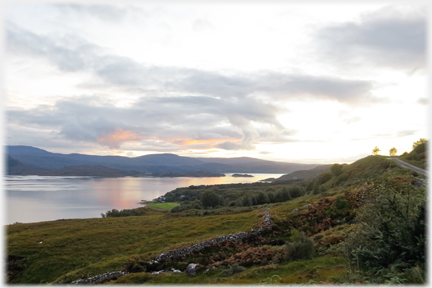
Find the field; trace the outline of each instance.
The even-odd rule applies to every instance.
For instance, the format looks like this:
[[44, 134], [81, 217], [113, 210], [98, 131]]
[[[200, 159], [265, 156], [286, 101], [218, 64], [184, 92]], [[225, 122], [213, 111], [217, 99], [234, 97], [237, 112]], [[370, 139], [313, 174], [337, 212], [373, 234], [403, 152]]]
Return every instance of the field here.
[[49, 283], [54, 281], [79, 279], [83, 275], [93, 275], [122, 269], [129, 258], [140, 255], [150, 258], [164, 251], [201, 242], [206, 239], [222, 235], [250, 230], [254, 226], [260, 224], [259, 211], [238, 214], [197, 217], [174, 217], [170, 214], [150, 209], [148, 215], [127, 217], [61, 220], [48, 222], [9, 225], [7, 229], [8, 239], [8, 254], [23, 257], [27, 260], [20, 263], [25, 267], [25, 273], [18, 274], [14, 281], [21, 283]]
[[169, 202], [165, 203], [161, 203], [147, 202], [146, 206], [147, 205], [153, 208], [164, 209], [170, 210], [175, 207], [180, 205], [179, 203]]

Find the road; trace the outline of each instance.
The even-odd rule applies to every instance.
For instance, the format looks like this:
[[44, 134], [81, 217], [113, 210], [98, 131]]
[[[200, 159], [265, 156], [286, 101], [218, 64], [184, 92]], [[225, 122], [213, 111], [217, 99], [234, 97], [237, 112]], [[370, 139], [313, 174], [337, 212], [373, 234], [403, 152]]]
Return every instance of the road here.
[[402, 167], [410, 169], [418, 173], [422, 174], [426, 176], [428, 176], [428, 174], [426, 170], [420, 168], [408, 163], [401, 160], [397, 158], [387, 158], [391, 160], [392, 160], [397, 163], [401, 165]]

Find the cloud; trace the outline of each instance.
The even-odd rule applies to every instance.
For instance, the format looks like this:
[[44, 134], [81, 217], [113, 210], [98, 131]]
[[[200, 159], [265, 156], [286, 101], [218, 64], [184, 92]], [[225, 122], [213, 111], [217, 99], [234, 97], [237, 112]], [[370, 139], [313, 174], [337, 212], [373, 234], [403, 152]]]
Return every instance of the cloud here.
[[7, 37], [8, 51], [12, 53], [20, 52], [44, 58], [61, 70], [74, 72], [81, 71], [91, 72], [107, 85], [122, 88], [126, 90], [149, 91], [165, 95], [170, 94], [186, 93], [194, 95], [203, 95], [227, 99], [248, 97], [252, 99], [257, 94], [266, 95], [271, 101], [278, 100], [283, 101], [305, 97], [316, 99], [325, 99], [334, 100], [347, 104], [367, 103], [375, 100], [372, 96], [373, 82], [369, 81], [297, 74], [286, 74], [271, 72], [260, 72], [247, 74], [225, 75], [219, 72], [208, 71], [183, 67], [169, 67], [149, 65], [137, 62], [127, 57], [112, 55], [103, 53], [103, 49], [78, 37], [62, 37], [52, 38], [34, 33], [20, 28], [10, 22], [7, 26]]
[[96, 141], [102, 145], [107, 146], [110, 148], [119, 148], [122, 143], [127, 142], [135, 142], [139, 141], [143, 139], [143, 137], [134, 132], [118, 128], [113, 132], [100, 138]]
[[424, 97], [425, 98], [419, 98], [417, 102], [418, 103], [422, 105], [428, 105], [429, 101], [429, 99]]
[[426, 45], [426, 29], [427, 25], [424, 13], [420, 12], [416, 13], [403, 13], [389, 7], [386, 7], [378, 11], [363, 16], [359, 22], [350, 22], [332, 25], [319, 29], [316, 36], [320, 45], [319, 49], [323, 49], [326, 55], [322, 57], [330, 58], [345, 64], [350, 63], [362, 64], [367, 63], [374, 66], [380, 66], [408, 70], [425, 67]]
[[53, 64], [59, 69], [63, 71], [70, 71], [70, 72], [87, 70], [94, 66], [96, 58], [94, 57], [100, 48], [99, 47], [88, 42], [81, 38], [74, 35], [68, 35], [59, 36], [54, 40], [47, 36], [39, 35], [27, 30], [21, 28], [11, 22], [7, 22], [6, 27], [7, 49], [9, 53], [22, 53], [40, 57], [47, 60]]
[[396, 132], [396, 137], [401, 137], [410, 136], [415, 134], [419, 131], [413, 130], [402, 130], [404, 131], [400, 131]]
[[233, 142], [243, 149], [252, 150], [255, 144], [270, 136], [261, 132], [252, 124], [260, 122], [272, 128], [273, 133], [283, 134], [284, 127], [279, 122], [276, 117], [279, 109], [271, 104], [248, 99], [242, 99], [230, 100], [207, 97], [177, 96], [179, 97], [144, 97], [129, 107], [118, 107], [102, 101], [97, 101], [97, 97], [80, 97], [65, 99], [58, 101], [52, 106], [39, 106], [35, 108], [26, 110], [10, 110], [7, 114], [7, 121], [13, 125], [43, 129], [51, 129], [57, 136], [65, 139], [95, 143], [115, 149], [127, 142], [152, 143], [159, 146], [162, 142], [178, 149], [206, 149], [218, 147], [232, 149], [232, 146], [219, 145], [225, 142]]
[[266, 85], [258, 87], [262, 91], [268, 91], [276, 94], [285, 99], [303, 97], [305, 96], [310, 98], [335, 100], [342, 103], [357, 103], [361, 102], [366, 103], [376, 100], [370, 95], [374, 85], [372, 81], [359, 80], [355, 80], [339, 78], [323, 76], [321, 77], [309, 75], [288, 75], [272, 73], [267, 73], [269, 74], [261, 76], [265, 79], [262, 83]]
[[65, 13], [71, 15], [80, 17], [87, 16], [96, 18], [105, 21], [109, 22], [116, 21], [121, 21], [127, 16], [128, 12], [125, 8], [119, 6], [96, 4], [85, 5], [79, 4], [70, 4], [63, 3], [59, 4], [52, 4], [52, 6], [60, 10], [61, 13]]

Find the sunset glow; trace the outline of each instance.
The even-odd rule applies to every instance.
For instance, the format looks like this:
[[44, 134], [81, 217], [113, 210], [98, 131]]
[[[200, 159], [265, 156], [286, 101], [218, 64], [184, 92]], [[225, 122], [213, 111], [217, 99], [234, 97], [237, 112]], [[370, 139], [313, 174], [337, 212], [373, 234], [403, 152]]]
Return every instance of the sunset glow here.
[[5, 75], [6, 145], [31, 145], [53, 152], [135, 157], [155, 153], [174, 153], [182, 156], [201, 157], [250, 157], [278, 161], [305, 163], [351, 162], [371, 154], [372, 149], [377, 145], [385, 156], [390, 148], [396, 147], [399, 154], [411, 150], [413, 142], [427, 137], [426, 39], [427, 14], [425, 6], [414, 2], [410, 4], [366, 3], [298, 3], [289, 1], [250, 4], [236, 3], [178, 3], [134, 2], [122, 5], [115, 3], [9, 3], [5, 12]]

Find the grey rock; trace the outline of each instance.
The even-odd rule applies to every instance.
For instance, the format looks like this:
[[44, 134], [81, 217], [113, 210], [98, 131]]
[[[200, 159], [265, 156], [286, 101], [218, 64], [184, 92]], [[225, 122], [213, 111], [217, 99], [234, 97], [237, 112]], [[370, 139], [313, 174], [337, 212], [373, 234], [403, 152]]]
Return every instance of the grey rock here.
[[193, 263], [191, 263], [187, 266], [186, 271], [186, 273], [190, 276], [195, 276], [196, 274], [196, 268], [197, 264]]

